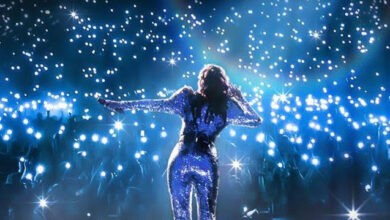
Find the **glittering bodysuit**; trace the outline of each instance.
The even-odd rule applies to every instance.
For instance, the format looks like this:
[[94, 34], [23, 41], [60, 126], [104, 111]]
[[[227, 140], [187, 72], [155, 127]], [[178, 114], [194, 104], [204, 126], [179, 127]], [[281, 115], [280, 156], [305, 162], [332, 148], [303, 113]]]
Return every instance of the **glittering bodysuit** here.
[[113, 110], [119, 111], [128, 110], [145, 110], [157, 112], [163, 112], [180, 115], [182, 119], [182, 126], [180, 138], [178, 142], [175, 146], [170, 156], [168, 166], [168, 184], [171, 197], [171, 203], [175, 220], [188, 220], [192, 218], [191, 209], [191, 201], [193, 189], [195, 191], [198, 210], [198, 219], [203, 220], [216, 220], [216, 202], [218, 183], [217, 152], [214, 142], [215, 138], [221, 131], [225, 127], [229, 124], [234, 124], [248, 126], [255, 126], [260, 124], [261, 120], [249, 105], [242, 97], [232, 98], [230, 97], [227, 102], [226, 121], [220, 115], [213, 115], [210, 121], [204, 120], [208, 106], [207, 103], [200, 106], [200, 116], [194, 117], [191, 108], [191, 101], [195, 94], [192, 88], [186, 86], [180, 89], [168, 99], [151, 99], [128, 101], [116, 101], [106, 100], [105, 106]]

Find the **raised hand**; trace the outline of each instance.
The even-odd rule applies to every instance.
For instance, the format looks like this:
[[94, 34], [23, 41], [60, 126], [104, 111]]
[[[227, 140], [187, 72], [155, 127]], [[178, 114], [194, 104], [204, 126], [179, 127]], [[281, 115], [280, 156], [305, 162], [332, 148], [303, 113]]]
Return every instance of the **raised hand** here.
[[234, 97], [241, 99], [243, 98], [243, 97], [240, 90], [233, 84], [230, 83], [229, 86], [228, 92], [228, 96], [235, 98]]

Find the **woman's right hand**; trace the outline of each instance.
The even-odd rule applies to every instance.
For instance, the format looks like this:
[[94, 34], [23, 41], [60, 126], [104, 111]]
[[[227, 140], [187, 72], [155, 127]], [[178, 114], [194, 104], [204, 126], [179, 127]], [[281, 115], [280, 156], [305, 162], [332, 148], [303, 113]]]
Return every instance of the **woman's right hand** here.
[[124, 111], [124, 109], [117, 103], [119, 102], [108, 100], [106, 100], [100, 97], [99, 97], [97, 101], [102, 105], [107, 108], [111, 110], [119, 113], [123, 113]]
[[229, 86], [228, 92], [228, 96], [231, 96], [229, 97], [235, 98], [242, 99], [243, 97], [241, 92], [235, 85], [230, 83]]

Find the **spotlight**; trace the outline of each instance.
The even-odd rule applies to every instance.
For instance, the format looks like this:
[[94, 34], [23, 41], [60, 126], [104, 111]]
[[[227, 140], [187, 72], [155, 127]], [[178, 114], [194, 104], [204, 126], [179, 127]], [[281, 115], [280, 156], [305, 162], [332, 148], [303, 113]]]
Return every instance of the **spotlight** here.
[[74, 11], [73, 10], [70, 14], [71, 17], [77, 19], [78, 17], [77, 13]]
[[118, 131], [123, 129], [123, 123], [120, 121], [115, 121], [114, 126], [115, 129], [118, 130]]
[[312, 32], [312, 37], [315, 39], [319, 39], [320, 38], [320, 34], [316, 31]]
[[350, 210], [348, 214], [349, 220], [359, 220], [359, 213], [355, 210]]
[[39, 201], [39, 206], [42, 208], [46, 208], [48, 204], [47, 200], [43, 198], [42, 197]]
[[233, 169], [238, 170], [236, 169], [241, 170], [242, 168], [242, 164], [239, 160], [235, 159], [236, 160], [233, 160], [231, 164], [229, 165], [231, 165]]
[[172, 57], [169, 61], [169, 64], [172, 66], [176, 64], [176, 60], [173, 58]]

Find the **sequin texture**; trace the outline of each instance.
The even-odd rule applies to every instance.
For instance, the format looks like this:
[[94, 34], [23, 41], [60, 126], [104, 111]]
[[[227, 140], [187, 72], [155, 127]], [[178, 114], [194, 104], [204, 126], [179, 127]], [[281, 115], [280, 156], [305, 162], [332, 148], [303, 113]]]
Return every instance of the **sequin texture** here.
[[214, 143], [216, 136], [229, 124], [233, 124], [253, 127], [260, 124], [261, 120], [245, 99], [241, 97], [230, 97], [227, 101], [227, 117], [224, 121], [221, 115], [213, 115], [209, 123], [205, 120], [207, 108], [207, 103], [200, 107], [201, 111], [200, 117], [194, 117], [191, 110], [191, 98], [196, 94], [191, 87], [185, 86], [179, 90], [168, 99], [150, 99], [126, 101], [118, 101], [104, 100], [104, 103], [107, 108], [117, 111], [130, 110], [146, 110], [154, 112], [162, 112], [181, 115], [182, 121], [181, 135], [170, 156], [168, 164], [168, 185], [171, 198], [171, 204], [175, 220], [188, 220], [192, 218], [191, 209], [191, 203], [192, 193], [195, 192], [198, 211], [198, 219], [203, 220], [212, 220], [216, 219], [216, 204], [219, 174], [218, 171], [218, 160], [216, 147]]

